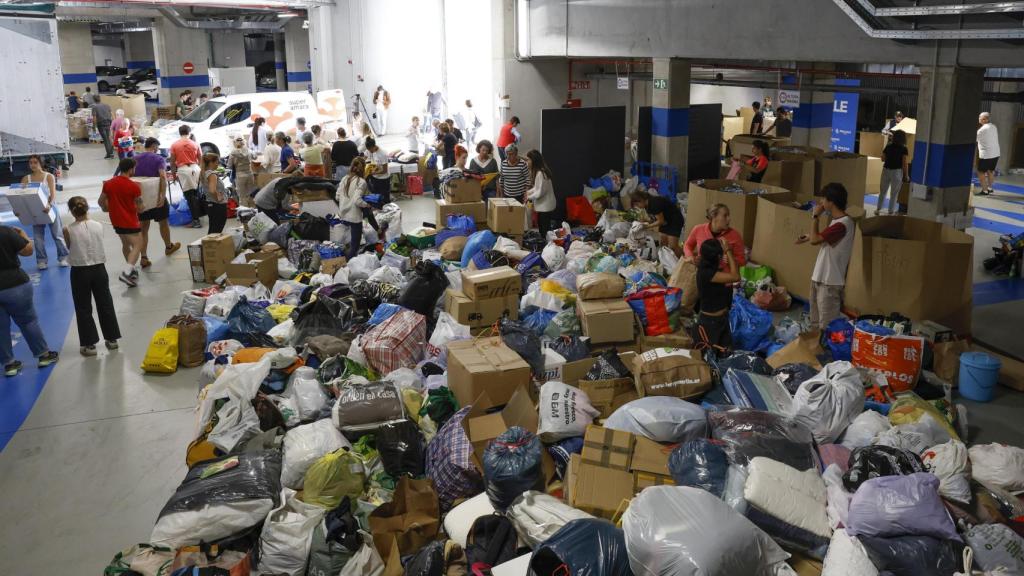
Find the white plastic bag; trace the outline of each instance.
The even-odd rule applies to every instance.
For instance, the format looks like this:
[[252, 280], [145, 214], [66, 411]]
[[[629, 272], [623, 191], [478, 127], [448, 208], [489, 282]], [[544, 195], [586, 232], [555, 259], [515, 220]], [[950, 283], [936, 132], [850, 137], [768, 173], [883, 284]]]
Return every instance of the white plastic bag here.
[[273, 328], [267, 332], [267, 335], [273, 339], [277, 345], [284, 345], [291, 341], [295, 330], [294, 327], [294, 320], [289, 318], [278, 324]]
[[437, 322], [426, 347], [427, 358], [439, 358], [446, 356], [447, 346], [449, 342], [471, 338], [471, 332], [468, 326], [459, 324], [456, 319], [447, 312], [443, 311], [439, 313]]
[[196, 318], [200, 318], [205, 315], [207, 297], [192, 294], [190, 290], [183, 293], [182, 302], [179, 311], [180, 315], [188, 315]]
[[973, 549], [976, 563], [984, 570], [991, 571], [992, 575], [1019, 575], [1024, 574], [1024, 539], [1009, 527], [1002, 524], [981, 524], [969, 528], [965, 534], [967, 544]]
[[973, 476], [978, 481], [1015, 492], [1024, 490], [1024, 449], [995, 443], [980, 445], [974, 445], [969, 450]]
[[553, 243], [548, 243], [543, 250], [541, 256], [548, 268], [552, 271], [556, 271], [564, 268], [566, 263], [566, 253], [564, 248]]
[[328, 285], [333, 283], [333, 276], [327, 274], [321, 273], [317, 273], [312, 276], [309, 281], [309, 285], [314, 287], [319, 286], [323, 286]]
[[306, 286], [300, 282], [288, 280], [278, 280], [275, 283], [271, 292], [272, 299], [279, 303], [296, 306], [300, 304], [301, 295]]
[[416, 371], [406, 367], [402, 367], [392, 371], [385, 376], [382, 380], [394, 383], [400, 389], [409, 388], [418, 391], [423, 391], [423, 383], [421, 378]]
[[552, 443], [565, 438], [584, 436], [585, 428], [601, 413], [592, 406], [588, 397], [583, 391], [558, 381], [548, 381], [541, 386], [539, 407], [540, 419], [538, 435], [544, 443]]
[[231, 290], [227, 290], [210, 296], [206, 300], [205, 315], [224, 320], [239, 301], [240, 297], [238, 292]]
[[834, 442], [864, 409], [864, 393], [859, 372], [850, 362], [838, 361], [827, 364], [818, 374], [802, 383], [793, 397], [793, 407], [794, 419], [803, 423], [811, 430], [816, 441], [821, 444]]
[[346, 357], [351, 360], [363, 366], [368, 366], [367, 359], [363, 351], [361, 342], [362, 334], [359, 334], [353, 339]]
[[242, 295], [250, 302], [261, 301], [268, 301], [272, 302], [273, 298], [268, 288], [260, 282], [256, 282], [251, 286], [247, 287]]
[[366, 280], [375, 270], [381, 266], [380, 260], [375, 254], [369, 253], [364, 253], [358, 255], [347, 263], [347, 267], [349, 271], [349, 281], [362, 280]]
[[857, 539], [848, 535], [845, 530], [839, 529], [834, 532], [824, 559], [821, 576], [878, 576], [878, 572], [863, 547]]
[[300, 419], [305, 421], [315, 419], [322, 409], [328, 402], [328, 398], [316, 377], [316, 369], [304, 366], [295, 370], [290, 377], [288, 385], [284, 395], [294, 397], [296, 401]]
[[671, 248], [665, 246], [661, 246], [658, 252], [659, 261], [665, 272], [666, 276], [671, 274], [675, 269], [678, 263], [679, 258], [674, 253]]
[[342, 245], [348, 245], [351, 239], [351, 232], [349, 227], [345, 224], [337, 224], [330, 227], [329, 236], [329, 241]]
[[622, 519], [623, 530], [631, 569], [635, 576], [697, 576], [718, 575], [771, 576], [775, 566], [790, 557], [769, 536], [714, 495], [700, 488], [668, 486], [653, 486], [645, 489], [632, 500]]
[[372, 245], [376, 244], [381, 240], [376, 230], [371, 227], [369, 223], [364, 221], [361, 239], [361, 245]]
[[367, 280], [382, 282], [400, 287], [405, 284], [405, 279], [402, 274], [401, 270], [393, 266], [387, 264], [382, 259], [382, 265], [371, 273]]
[[879, 434], [875, 439], [874, 443], [908, 450], [919, 455], [932, 446], [949, 442], [951, 438], [946, 428], [937, 421], [931, 414], [925, 413], [915, 422], [895, 426]]
[[222, 398], [235, 398], [249, 401], [254, 398], [260, 386], [269, 374], [271, 369], [271, 361], [264, 356], [259, 362], [227, 365], [214, 382], [201, 390], [195, 411], [196, 415], [193, 431], [193, 439], [198, 438], [202, 435], [214, 412], [215, 403]]
[[379, 224], [388, 224], [385, 236], [385, 240], [389, 242], [396, 240], [403, 235], [402, 220], [402, 210], [396, 203], [390, 203], [383, 206], [381, 210], [376, 214], [376, 218]]
[[287, 397], [276, 395], [268, 395], [267, 397], [273, 402], [280, 412], [285, 422], [285, 428], [289, 429], [301, 424], [297, 402], [294, 397]]
[[921, 455], [922, 463], [926, 469], [940, 479], [939, 493], [943, 496], [958, 502], [967, 503], [971, 502], [970, 471], [970, 463], [968, 459], [968, 451], [965, 445], [956, 439], [931, 447]]
[[515, 241], [505, 236], [497, 236], [495, 243], [491, 249], [507, 255], [511, 252], [518, 252], [522, 251], [521, 245]]
[[305, 576], [311, 541], [315, 527], [322, 519], [327, 510], [319, 506], [303, 502], [297, 498], [295, 491], [283, 488], [281, 498], [282, 504], [270, 512], [263, 527], [260, 538], [259, 574], [267, 574], [297, 576]]
[[350, 272], [347, 266], [338, 269], [333, 278], [333, 283], [338, 284], [348, 285], [350, 278]]
[[627, 403], [616, 410], [604, 422], [604, 427], [637, 434], [658, 442], [681, 443], [708, 436], [705, 410], [697, 405], [679, 398], [666, 396], [649, 396]]
[[840, 444], [851, 450], [872, 444], [876, 436], [892, 427], [888, 419], [879, 413], [872, 410], [867, 410], [858, 415], [848, 427], [842, 437]]
[[532, 548], [554, 535], [559, 529], [572, 520], [594, 518], [589, 514], [577, 509], [550, 495], [531, 490], [525, 492], [516, 499], [506, 512], [520, 537]]
[[287, 432], [284, 439], [282, 471], [281, 481], [283, 486], [299, 490], [303, 487], [305, 474], [308, 469], [316, 460], [325, 455], [341, 448], [351, 448], [351, 445], [334, 426], [330, 419], [323, 419], [315, 422], [297, 427]]
[[372, 536], [365, 532], [360, 532], [363, 544], [355, 554], [346, 563], [337, 576], [383, 576], [385, 572], [385, 564], [373, 544]]
[[847, 520], [850, 502], [854, 494], [845, 490], [842, 479], [843, 473], [837, 464], [830, 464], [821, 475], [826, 487], [827, 506], [826, 511], [830, 527], [836, 529], [841, 525], [845, 526]]
[[279, 278], [287, 280], [291, 279], [297, 274], [298, 270], [296, 266], [286, 258], [280, 258], [278, 261], [278, 268]]
[[278, 225], [268, 215], [262, 212], [259, 212], [250, 219], [247, 225], [249, 231], [258, 241], [261, 245], [267, 242], [271, 231]]
[[232, 398], [217, 411], [218, 421], [208, 436], [208, 440], [223, 452], [230, 453], [240, 443], [253, 437], [261, 432], [259, 419], [249, 399]]

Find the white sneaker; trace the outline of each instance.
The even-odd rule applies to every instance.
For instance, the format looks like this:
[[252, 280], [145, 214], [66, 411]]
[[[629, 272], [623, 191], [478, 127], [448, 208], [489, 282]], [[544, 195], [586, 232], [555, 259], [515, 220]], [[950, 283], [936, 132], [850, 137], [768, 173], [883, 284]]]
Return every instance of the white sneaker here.
[[48, 263], [44, 261], [41, 261], [37, 262], [37, 269], [40, 270], [44, 270], [48, 269]]
[[60, 267], [69, 267], [70, 265], [67, 259], [68, 258], [63, 258], [58, 261]]

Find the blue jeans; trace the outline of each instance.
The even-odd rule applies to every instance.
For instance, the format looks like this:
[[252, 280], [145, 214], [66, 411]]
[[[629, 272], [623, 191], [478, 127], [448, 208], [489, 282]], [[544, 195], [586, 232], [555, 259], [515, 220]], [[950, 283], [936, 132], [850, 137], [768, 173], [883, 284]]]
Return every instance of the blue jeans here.
[[57, 248], [58, 259], [63, 259], [67, 257], [69, 253], [63, 235], [63, 229], [59, 211], [56, 207], [52, 207], [51, 210], [55, 217], [53, 223], [46, 225], [33, 225], [33, 241], [37, 262], [46, 263], [48, 258], [46, 250], [45, 233], [47, 228], [49, 229]]
[[0, 330], [0, 365], [6, 366], [14, 360], [13, 348], [10, 327], [10, 322], [12, 318], [19, 328], [34, 357], [38, 357], [48, 351], [48, 346], [38, 321], [33, 301], [33, 287], [31, 282], [26, 282], [20, 285], [0, 291], [0, 324], [5, 328]]

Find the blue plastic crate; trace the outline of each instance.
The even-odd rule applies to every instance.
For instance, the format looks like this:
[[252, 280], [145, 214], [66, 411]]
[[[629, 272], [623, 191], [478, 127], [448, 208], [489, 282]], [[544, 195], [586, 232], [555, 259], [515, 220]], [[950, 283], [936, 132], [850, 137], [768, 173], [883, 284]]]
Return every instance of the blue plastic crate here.
[[641, 161], [633, 164], [632, 173], [638, 176], [638, 180], [648, 188], [654, 188], [660, 196], [664, 197], [673, 203], [677, 202], [678, 183], [679, 177], [678, 170], [673, 166]]

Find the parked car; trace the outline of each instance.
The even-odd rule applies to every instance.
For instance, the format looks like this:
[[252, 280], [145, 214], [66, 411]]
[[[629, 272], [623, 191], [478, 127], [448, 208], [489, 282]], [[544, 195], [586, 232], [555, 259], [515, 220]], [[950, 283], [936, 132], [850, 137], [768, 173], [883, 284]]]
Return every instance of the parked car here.
[[117, 86], [120, 89], [122, 89], [129, 93], [133, 93], [136, 87], [139, 83], [147, 80], [155, 82], [157, 81], [156, 68], [147, 68], [143, 69], [137, 70], [124, 78]]
[[260, 64], [255, 67], [257, 90], [277, 90], [277, 84], [276, 67], [274, 61], [268, 61]]
[[127, 69], [123, 67], [113, 66], [96, 66], [97, 86], [98, 91], [103, 93], [112, 91], [117, 88], [127, 75]]

